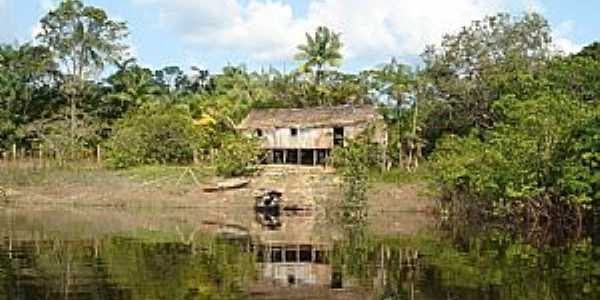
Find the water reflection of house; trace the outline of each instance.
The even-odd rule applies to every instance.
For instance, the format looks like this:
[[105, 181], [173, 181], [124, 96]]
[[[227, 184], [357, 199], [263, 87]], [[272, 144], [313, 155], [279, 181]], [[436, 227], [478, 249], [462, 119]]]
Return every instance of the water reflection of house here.
[[263, 280], [282, 286], [312, 285], [329, 286], [331, 281], [331, 267], [328, 263], [329, 257], [332, 247], [330, 237], [315, 234], [316, 219], [313, 215], [285, 216], [281, 217], [281, 226], [274, 230], [265, 228], [256, 222], [250, 229], [253, 241], [253, 250], [263, 270], [262, 274]]
[[335, 147], [344, 145], [346, 139], [355, 137], [369, 127], [374, 128], [373, 137], [373, 142], [383, 145], [387, 144], [387, 132], [383, 118], [373, 106], [339, 106], [338, 107], [293, 109], [258, 109], [251, 111], [238, 127], [242, 131], [249, 135], [253, 135], [263, 139], [263, 148], [268, 151], [267, 163], [289, 163], [314, 165], [324, 163], [331, 150]]
[[[318, 222], [318, 218], [314, 214], [284, 215], [280, 217], [282, 226], [274, 230], [266, 228], [257, 223], [253, 225], [250, 230], [253, 242], [253, 249], [260, 267], [259, 279], [249, 291], [253, 299], [364, 299], [364, 297], [356, 295], [356, 291], [339, 282], [343, 278], [334, 269], [331, 264], [331, 257], [336, 236], [335, 231], [330, 229], [320, 231], [325, 227]], [[346, 289], [332, 289], [332, 287], [343, 287]]]
[[327, 263], [330, 250], [328, 245], [308, 244], [271, 244], [258, 245], [257, 254], [258, 261], [262, 266], [262, 278], [269, 281], [279, 286], [287, 287], [301, 285], [311, 285], [328, 286], [331, 281], [331, 266]]

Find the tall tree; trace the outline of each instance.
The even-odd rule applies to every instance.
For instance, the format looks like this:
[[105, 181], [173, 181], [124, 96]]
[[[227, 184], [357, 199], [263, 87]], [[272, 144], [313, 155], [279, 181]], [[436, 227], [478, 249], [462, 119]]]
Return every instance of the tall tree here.
[[123, 42], [128, 33], [126, 23], [111, 20], [103, 9], [90, 6], [86, 6], [79, 0], [63, 0], [56, 9], [50, 11], [41, 21], [41, 32], [37, 37], [40, 42], [52, 51], [60, 64], [61, 68], [67, 75], [62, 91], [69, 102], [69, 117], [71, 142], [75, 142], [76, 136], [76, 115], [78, 107], [83, 99], [86, 82], [99, 76], [106, 65], [121, 60], [125, 54], [127, 47]]
[[125, 64], [116, 73], [112, 75], [106, 80], [111, 86], [111, 90], [103, 99], [105, 105], [103, 115], [110, 118], [119, 118], [129, 110], [138, 108], [144, 104], [157, 99], [163, 96], [163, 91], [159, 83], [155, 81], [153, 72], [149, 69], [141, 67], [135, 64]]
[[585, 47], [578, 53], [574, 55], [577, 57], [583, 57], [591, 59], [598, 61], [600, 61], [600, 42], [595, 42]]
[[[413, 166], [418, 166], [418, 160], [420, 149], [417, 134], [417, 115], [418, 111], [417, 104], [417, 96], [415, 92], [415, 77], [409, 66], [402, 64], [394, 58], [390, 62], [385, 64], [376, 70], [372, 71], [373, 76], [377, 83], [377, 88], [388, 101], [394, 102], [396, 106], [394, 120], [396, 124], [398, 163], [400, 165], [405, 165], [410, 171]], [[406, 123], [406, 117], [402, 114], [409, 110], [412, 114], [412, 130]], [[407, 161], [403, 160], [405, 151], [408, 155]], [[404, 149], [403, 145], [406, 145], [408, 149]]]
[[320, 25], [313, 36], [306, 32], [306, 44], [298, 46], [299, 53], [295, 55], [296, 60], [304, 62], [300, 68], [300, 71], [305, 72], [313, 72], [313, 68], [317, 68], [314, 70], [315, 76], [315, 81], [316, 85], [320, 85], [322, 79], [324, 67], [328, 66], [335, 67], [339, 67], [342, 62], [342, 58], [341, 49], [343, 45], [340, 38], [340, 34], [332, 31], [328, 28]]
[[436, 87], [438, 98], [441, 102], [438, 116], [431, 122], [445, 123], [443, 131], [447, 130], [460, 134], [466, 134], [473, 127], [485, 129], [492, 127], [495, 120], [492, 110], [492, 103], [508, 94], [526, 97], [532, 86], [538, 84], [531, 75], [535, 70], [543, 68], [551, 53], [551, 35], [548, 23], [540, 14], [527, 14], [520, 18], [514, 18], [507, 14], [501, 14], [473, 22], [458, 33], [445, 36], [440, 47], [429, 47], [423, 55], [428, 75]]
[[54, 75], [56, 70], [53, 62], [51, 53], [44, 47], [25, 44], [20, 46], [0, 45], [0, 143], [17, 143], [26, 133], [23, 126], [41, 116], [50, 105], [50, 101], [46, 95], [48, 90], [54, 88]]

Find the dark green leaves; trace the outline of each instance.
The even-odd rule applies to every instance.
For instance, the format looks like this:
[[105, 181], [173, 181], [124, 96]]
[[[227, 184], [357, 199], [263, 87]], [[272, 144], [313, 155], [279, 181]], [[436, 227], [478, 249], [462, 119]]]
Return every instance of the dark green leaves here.
[[326, 66], [339, 67], [342, 61], [341, 49], [343, 45], [340, 39], [340, 34], [333, 32], [327, 27], [319, 26], [316, 31], [314, 37], [307, 33], [307, 44], [298, 46], [299, 53], [295, 56], [296, 60], [304, 62], [300, 69], [300, 73], [308, 73], [313, 72], [313, 67], [316, 67], [315, 74], [315, 82], [318, 86], [321, 82], [323, 69]]

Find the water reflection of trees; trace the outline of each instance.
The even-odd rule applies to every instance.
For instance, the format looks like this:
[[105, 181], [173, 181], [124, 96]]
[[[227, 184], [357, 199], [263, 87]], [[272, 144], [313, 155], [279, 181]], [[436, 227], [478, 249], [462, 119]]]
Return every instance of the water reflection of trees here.
[[195, 241], [196, 249], [184, 244], [173, 241], [159, 241], [118, 238], [111, 238], [103, 240], [53, 241], [24, 242], [13, 245], [13, 258], [9, 257], [7, 249], [0, 246], [0, 288], [0, 299], [242, 299], [244, 286], [255, 277], [254, 258], [249, 254], [243, 253], [240, 247], [214, 238], [205, 237]]
[[[76, 237], [47, 232], [42, 227], [30, 230], [18, 226], [0, 230], [6, 238], [0, 240], [0, 300], [17, 299], [240, 299], [253, 294], [248, 291], [262, 279], [274, 285], [260, 285], [254, 290], [270, 296], [277, 287], [282, 295], [292, 295], [298, 292], [297, 288], [318, 288], [316, 295], [329, 292], [328, 287], [340, 287], [362, 299], [600, 299], [600, 262], [594, 255], [594, 247], [590, 238], [581, 238], [545, 246], [532, 242], [531, 238], [501, 228], [461, 227], [437, 228], [403, 236], [375, 234], [373, 228], [374, 218], [340, 218], [329, 224], [316, 223], [310, 215], [282, 217], [282, 226], [278, 231], [266, 230], [258, 225], [245, 231], [239, 226], [220, 226], [221, 238], [190, 225], [173, 231], [135, 230], [125, 234], [83, 235]], [[330, 239], [324, 236], [318, 239], [310, 229], [337, 233]]]
[[487, 230], [476, 235], [460, 239], [459, 243], [445, 234], [435, 233], [424, 233], [411, 237], [378, 238], [361, 232], [361, 228], [353, 228], [348, 231], [347, 240], [337, 244], [334, 250], [334, 264], [343, 271], [345, 282], [354, 282], [372, 290], [374, 299], [600, 299], [600, 262], [593, 257], [594, 249], [590, 239], [583, 239], [562, 246], [539, 248], [506, 231], [500, 230]]

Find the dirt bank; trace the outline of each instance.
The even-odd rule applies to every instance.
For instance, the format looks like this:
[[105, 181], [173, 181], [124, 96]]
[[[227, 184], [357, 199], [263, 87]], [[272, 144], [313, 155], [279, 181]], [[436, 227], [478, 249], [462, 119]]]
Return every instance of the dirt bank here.
[[[97, 168], [87, 168], [72, 170], [46, 170], [42, 173], [33, 170], [31, 175], [23, 175], [11, 184], [0, 183], [11, 191], [8, 202], [15, 205], [56, 205], [106, 207], [150, 207], [185, 208], [252, 207], [254, 203], [253, 194], [260, 189], [275, 189], [283, 192], [287, 204], [315, 209], [320, 201], [332, 201], [341, 197], [339, 180], [333, 170], [320, 167], [286, 166], [263, 166], [258, 175], [249, 178], [250, 184], [244, 188], [210, 193], [204, 192], [203, 188], [222, 180], [201, 169], [180, 168], [152, 170], [120, 172]], [[426, 212], [431, 210], [432, 200], [421, 193], [422, 186], [415, 184], [382, 184], [373, 184], [369, 192], [369, 206], [374, 211]]]

